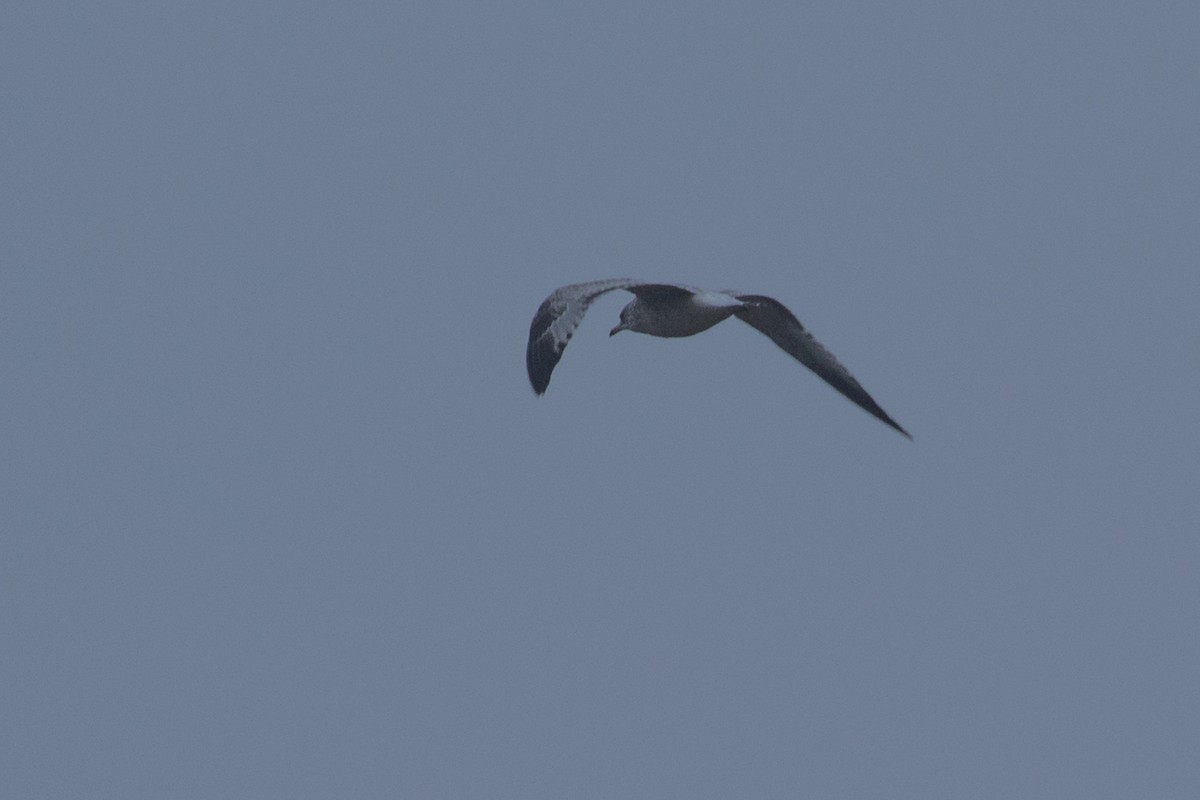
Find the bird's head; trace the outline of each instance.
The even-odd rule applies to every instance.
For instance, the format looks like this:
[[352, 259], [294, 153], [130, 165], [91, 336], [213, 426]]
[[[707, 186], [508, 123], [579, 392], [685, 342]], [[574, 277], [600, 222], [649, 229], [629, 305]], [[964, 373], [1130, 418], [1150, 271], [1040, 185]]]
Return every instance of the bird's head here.
[[623, 330], [630, 330], [632, 316], [631, 309], [633, 302], [624, 307], [620, 313], [619, 322], [610, 332], [610, 337]]

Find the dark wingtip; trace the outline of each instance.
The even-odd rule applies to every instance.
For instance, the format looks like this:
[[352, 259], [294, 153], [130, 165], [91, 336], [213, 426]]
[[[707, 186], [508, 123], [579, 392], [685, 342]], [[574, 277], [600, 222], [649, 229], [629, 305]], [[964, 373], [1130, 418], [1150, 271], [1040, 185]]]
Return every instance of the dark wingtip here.
[[912, 435], [893, 419], [859, 386], [861, 393], [860, 397], [842, 391], [846, 396], [877, 419], [895, 430], [910, 440], [914, 440]]
[[549, 375], [539, 368], [539, 366], [532, 357], [527, 359], [527, 372], [531, 386], [536, 396], [541, 396], [546, 392], [549, 382]]
[[876, 415], [879, 419], [903, 435], [911, 441], [914, 439], [911, 434], [880, 409], [880, 414]]
[[536, 396], [542, 396], [547, 390], [553, 368], [553, 363], [548, 370], [544, 361], [543, 354], [539, 352], [535, 343], [532, 339], [527, 349], [526, 358], [527, 374], [532, 388]]
[[907, 438], [912, 442], [913, 436], [888, 415], [876, 404], [872, 403], [873, 407], [864, 407], [874, 416]]

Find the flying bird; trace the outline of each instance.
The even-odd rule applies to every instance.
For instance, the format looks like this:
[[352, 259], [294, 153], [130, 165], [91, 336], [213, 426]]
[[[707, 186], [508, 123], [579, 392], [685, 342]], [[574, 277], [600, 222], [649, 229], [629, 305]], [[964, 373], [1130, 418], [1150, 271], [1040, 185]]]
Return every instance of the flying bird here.
[[645, 282], [633, 279], [609, 279], [562, 286], [548, 296], [538, 309], [531, 323], [526, 358], [528, 376], [536, 395], [546, 392], [553, 371], [590, 304], [599, 296], [617, 289], [629, 291], [635, 297], [621, 310], [619, 322], [610, 332], [610, 336], [625, 330], [661, 337], [686, 337], [702, 332], [733, 315], [758, 330], [858, 406], [910, 439], [911, 435], [888, 415], [830, 352], [813, 337], [784, 305], [770, 297], [726, 291], [710, 291], [682, 285]]

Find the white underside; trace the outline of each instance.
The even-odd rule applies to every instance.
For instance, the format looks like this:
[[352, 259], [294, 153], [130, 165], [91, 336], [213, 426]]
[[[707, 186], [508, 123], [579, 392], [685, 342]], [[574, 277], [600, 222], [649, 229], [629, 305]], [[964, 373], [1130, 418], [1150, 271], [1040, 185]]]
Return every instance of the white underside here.
[[742, 301], [721, 292], [704, 291], [695, 294], [682, 303], [656, 304], [650, 308], [642, 303], [643, 316], [631, 329], [646, 334], [662, 337], [686, 337], [702, 332], [731, 316], [734, 310], [742, 305]]

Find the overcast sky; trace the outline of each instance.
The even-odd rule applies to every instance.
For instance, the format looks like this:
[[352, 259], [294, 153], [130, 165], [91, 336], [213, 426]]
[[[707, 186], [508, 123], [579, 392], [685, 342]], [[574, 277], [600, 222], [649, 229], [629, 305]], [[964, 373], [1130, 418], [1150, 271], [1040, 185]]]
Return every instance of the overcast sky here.
[[[1193, 3], [1017, 3], [18, 3], [0, 12], [0, 499], [0, 795], [15, 798], [1196, 798], [1200, 793], [1200, 12]], [[627, 296], [615, 292], [594, 304], [541, 399], [524, 376], [524, 344], [535, 307], [560, 284], [627, 276], [768, 294], [789, 306], [915, 440], [882, 426], [736, 319], [688, 340], [606, 335]]]

